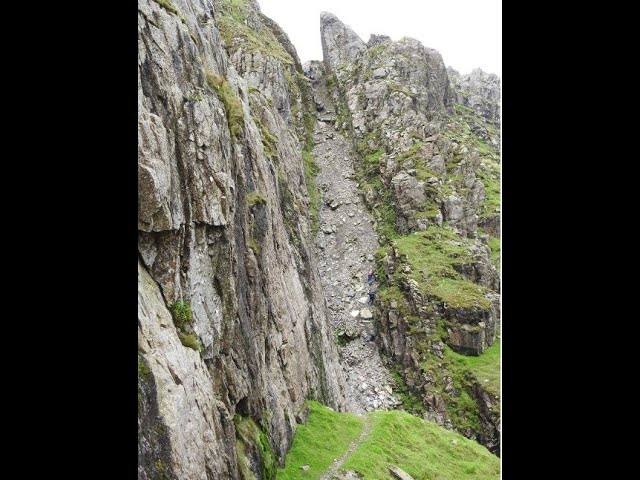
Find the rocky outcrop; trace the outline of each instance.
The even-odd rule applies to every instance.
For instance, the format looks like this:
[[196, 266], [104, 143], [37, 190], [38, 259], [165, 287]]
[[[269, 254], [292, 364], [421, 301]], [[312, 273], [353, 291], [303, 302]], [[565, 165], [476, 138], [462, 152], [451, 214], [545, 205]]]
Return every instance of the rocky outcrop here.
[[[351, 138], [361, 158], [355, 173], [376, 225], [383, 249], [377, 256], [377, 270], [382, 283], [376, 321], [379, 345], [399, 374], [408, 391], [418, 395], [424, 417], [480, 441], [495, 452], [499, 451], [499, 412], [499, 402], [493, 394], [481, 395], [470, 373], [452, 355], [482, 355], [493, 343], [497, 332], [500, 281], [491, 250], [498, 242], [500, 195], [498, 77], [477, 70], [465, 77], [446, 67], [440, 53], [408, 37], [395, 42], [383, 35], [372, 35], [366, 45], [354, 38], [354, 32], [334, 17], [321, 16], [326, 85], [331, 88], [336, 106], [336, 126]], [[318, 82], [319, 68], [311, 64], [306, 74]], [[350, 31], [350, 35], [330, 36], [333, 31]], [[354, 44], [359, 46], [346, 56], [347, 46]]]
[[458, 103], [470, 107], [487, 120], [496, 121], [500, 121], [500, 81], [497, 75], [485, 72], [478, 68], [473, 70], [470, 74], [462, 75], [452, 68], [448, 68], [449, 77]]
[[321, 12], [321, 37], [324, 61], [327, 71], [331, 73], [339, 71], [340, 67], [345, 66], [351, 63], [357, 58], [358, 54], [366, 49], [366, 44], [351, 28], [344, 24], [334, 15], [328, 12]]
[[344, 409], [344, 384], [317, 269], [311, 234], [309, 183], [301, 153], [306, 141], [305, 114], [315, 110], [295, 51], [281, 30], [261, 14], [255, 1], [138, 0], [138, 106], [139, 112], [138, 197], [138, 272], [139, 430], [139, 478], [255, 478], [273, 478], [274, 463], [282, 462], [296, 428], [295, 418], [307, 397], [315, 397], [336, 409]]

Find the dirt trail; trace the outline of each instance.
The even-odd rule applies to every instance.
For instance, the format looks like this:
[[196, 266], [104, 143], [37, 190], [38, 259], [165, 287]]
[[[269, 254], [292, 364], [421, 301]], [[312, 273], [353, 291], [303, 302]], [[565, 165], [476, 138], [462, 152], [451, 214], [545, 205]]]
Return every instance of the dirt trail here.
[[332, 464], [326, 472], [320, 476], [319, 480], [331, 480], [337, 474], [338, 470], [351, 456], [359, 447], [369, 434], [371, 430], [371, 419], [369, 415], [364, 415], [364, 424], [363, 429], [358, 438], [351, 444], [346, 452]]

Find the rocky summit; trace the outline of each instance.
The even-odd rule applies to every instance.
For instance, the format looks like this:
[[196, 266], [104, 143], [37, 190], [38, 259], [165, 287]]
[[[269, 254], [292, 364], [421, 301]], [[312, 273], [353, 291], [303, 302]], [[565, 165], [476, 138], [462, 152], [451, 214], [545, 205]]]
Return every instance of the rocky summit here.
[[295, 48], [281, 27], [262, 13], [256, 0], [138, 0], [138, 479], [316, 479], [463, 478], [471, 470], [480, 478], [499, 478], [500, 427], [500, 78], [479, 69], [463, 75], [446, 65], [440, 53], [409, 37], [394, 41], [380, 31], [366, 42], [336, 16], [325, 11], [319, 16], [323, 59], [301, 64]]

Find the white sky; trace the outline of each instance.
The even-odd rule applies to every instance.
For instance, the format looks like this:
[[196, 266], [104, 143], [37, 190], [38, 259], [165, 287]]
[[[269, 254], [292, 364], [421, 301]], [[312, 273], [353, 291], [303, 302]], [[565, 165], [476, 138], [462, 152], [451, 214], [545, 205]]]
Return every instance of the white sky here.
[[501, 75], [501, 0], [258, 0], [263, 13], [277, 22], [285, 31], [295, 46], [302, 63], [308, 60], [322, 60], [319, 20], [321, 10], [331, 12], [352, 28], [366, 43], [371, 33], [388, 35], [395, 41], [405, 36], [416, 38], [426, 46], [438, 50], [442, 55], [446, 66], [450, 66], [462, 73], [468, 73], [474, 68], [479, 67], [488, 72]]

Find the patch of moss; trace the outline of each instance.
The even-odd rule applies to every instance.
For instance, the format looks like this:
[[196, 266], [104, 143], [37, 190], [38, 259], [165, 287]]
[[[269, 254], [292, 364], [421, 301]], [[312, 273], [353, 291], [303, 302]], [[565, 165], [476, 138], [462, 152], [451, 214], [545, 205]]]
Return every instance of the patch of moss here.
[[417, 151], [423, 146], [424, 146], [424, 142], [420, 142], [413, 144], [408, 151], [404, 152], [397, 160], [402, 161], [410, 158], [416, 155]]
[[379, 160], [381, 156], [385, 154], [384, 150], [381, 149], [371, 154], [366, 156], [365, 157], [365, 169], [368, 171], [366, 172], [371, 174], [379, 172]]
[[189, 334], [185, 334], [182, 332], [178, 331], [178, 336], [183, 346], [190, 348], [197, 352], [199, 351], [199, 346], [198, 341], [194, 335]]
[[224, 105], [227, 118], [227, 123], [233, 139], [237, 139], [241, 135], [244, 125], [244, 114], [241, 103], [239, 99], [231, 86], [225, 78], [213, 72], [206, 70], [206, 79], [210, 88], [216, 92]]
[[304, 165], [305, 178], [310, 202], [310, 214], [312, 225], [312, 230], [315, 237], [319, 229], [320, 224], [319, 219], [319, 214], [321, 195], [316, 183], [315, 178], [319, 172], [319, 168], [311, 151], [307, 150], [303, 150], [302, 154]]
[[267, 198], [261, 193], [257, 191], [253, 191], [246, 195], [246, 201], [248, 206], [252, 208], [256, 206], [257, 205], [263, 205], [267, 203]]
[[253, 119], [260, 132], [261, 138], [262, 143], [264, 148], [265, 154], [269, 159], [273, 161], [277, 161], [277, 141], [271, 132], [256, 116], [252, 116]]
[[269, 443], [267, 436], [251, 418], [238, 416], [234, 416], [234, 422], [236, 429], [236, 448], [240, 470], [243, 480], [256, 479], [255, 474], [251, 471], [250, 464], [246, 454], [247, 450], [257, 448], [261, 459], [261, 478], [264, 480], [275, 480], [277, 463], [276, 458]]
[[248, 237], [247, 242], [249, 246], [254, 253], [255, 255], [259, 255], [261, 251], [261, 248], [259, 244], [254, 238], [250, 237]]

